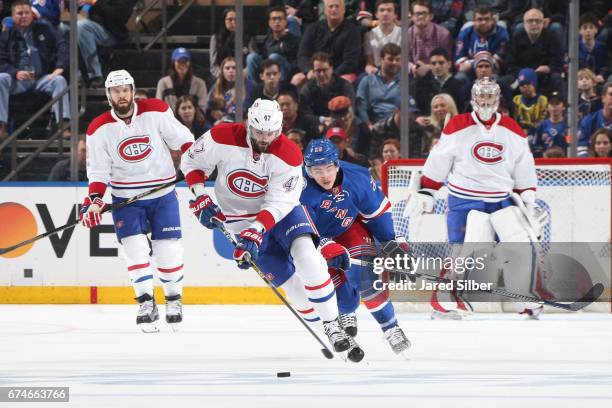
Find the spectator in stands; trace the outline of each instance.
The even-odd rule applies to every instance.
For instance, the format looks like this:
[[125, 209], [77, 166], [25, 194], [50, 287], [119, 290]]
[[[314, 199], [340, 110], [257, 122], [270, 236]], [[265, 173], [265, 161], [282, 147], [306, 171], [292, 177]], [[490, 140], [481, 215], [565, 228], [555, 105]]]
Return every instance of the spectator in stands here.
[[549, 148], [545, 150], [542, 157], [545, 158], [565, 158], [566, 156], [566, 150], [562, 148], [559, 146], [554, 145]]
[[408, 30], [408, 38], [409, 68], [412, 76], [424, 77], [431, 70], [431, 66], [427, 62], [433, 49], [438, 48], [443, 48], [447, 51], [448, 55], [452, 55], [453, 42], [449, 31], [445, 28], [432, 22], [433, 16], [431, 3], [427, 0], [416, 0], [411, 3], [412, 20], [413, 24]]
[[461, 112], [468, 112], [472, 111], [471, 100], [471, 90], [475, 81], [487, 77], [492, 78], [496, 80], [501, 89], [501, 95], [500, 102], [504, 102], [505, 106], [511, 106], [513, 97], [512, 90], [508, 84], [499, 80], [497, 73], [497, 63], [491, 54], [487, 51], [481, 51], [474, 56], [473, 65], [473, 71], [475, 75], [474, 81], [470, 81], [463, 89], [462, 95], [460, 98], [458, 107]]
[[536, 72], [530, 68], [524, 68], [519, 73], [518, 77], [520, 94], [513, 97], [514, 109], [514, 118], [529, 136], [533, 136], [537, 124], [545, 118], [546, 111], [548, 102], [547, 97], [538, 92], [538, 78]]
[[305, 147], [313, 138], [321, 137], [321, 132], [319, 128], [319, 123], [318, 119], [311, 115], [305, 115], [299, 111], [299, 102], [297, 93], [293, 90], [290, 89], [280, 90], [277, 100], [283, 113], [283, 124], [282, 129], [285, 134], [292, 129], [297, 129], [303, 132], [303, 142]]
[[431, 0], [433, 15], [433, 21], [437, 24], [445, 28], [454, 36], [458, 33], [463, 19], [464, 1], [462, 0]]
[[597, 84], [603, 83], [609, 74], [608, 67], [609, 62], [605, 44], [597, 40], [596, 37], [598, 30], [598, 17], [592, 13], [584, 13], [580, 19], [580, 26], [579, 59], [580, 67], [591, 69], [596, 75], [595, 79]]
[[602, 103], [602, 109], [588, 115], [581, 120], [578, 132], [578, 151], [577, 153], [579, 157], [586, 157], [588, 153], [589, 141], [592, 135], [599, 129], [604, 128], [612, 130], [612, 81], [603, 85], [601, 99]]
[[392, 0], [376, 0], [376, 13], [377, 23], [375, 28], [365, 33], [364, 40], [364, 52], [366, 63], [365, 70], [368, 75], [372, 75], [377, 73], [382, 61], [381, 54], [382, 48], [387, 44], [392, 43], [399, 46], [401, 42], [401, 28], [397, 23], [396, 2]]
[[79, 5], [86, 5], [90, 6], [88, 18], [79, 19], [77, 25], [79, 51], [85, 64], [88, 78], [92, 87], [103, 87], [102, 69], [98, 55], [98, 47], [112, 47], [129, 39], [126, 25], [132, 13], [136, 0], [79, 0]]
[[317, 14], [316, 5], [314, 0], [270, 0], [269, 6], [272, 7], [279, 6], [283, 6], [287, 12], [287, 18], [288, 28], [290, 32], [298, 37], [300, 37], [302, 33], [302, 28], [311, 23], [317, 20], [318, 15]]
[[357, 89], [356, 106], [357, 115], [362, 123], [364, 123], [371, 127], [371, 124], [392, 114], [401, 105], [400, 94], [400, 86], [401, 48], [396, 44], [392, 43], [388, 43], [381, 49], [381, 68], [378, 73], [366, 76], [360, 82]]
[[253, 88], [249, 88], [247, 99], [246, 106], [251, 106], [254, 101], [259, 98], [271, 100], [276, 100], [282, 87], [281, 82], [281, 71], [279, 63], [276, 60], [268, 59], [263, 61], [259, 75], [261, 82]]
[[204, 113], [197, 105], [194, 98], [188, 94], [177, 98], [174, 108], [175, 116], [179, 121], [189, 129], [196, 139], [205, 133], [210, 127], [206, 120]]
[[308, 80], [312, 80], [316, 75], [312, 57], [317, 53], [324, 52], [330, 56], [330, 65], [334, 66], [334, 74], [353, 83], [357, 78], [361, 49], [361, 35], [359, 27], [352, 21], [345, 20], [345, 6], [343, 0], [325, 0], [324, 12], [326, 16], [325, 20], [311, 24], [304, 33], [301, 39], [298, 54], [298, 67], [301, 72], [294, 75], [291, 82], [295, 87], [300, 87]]
[[554, 91], [548, 98], [548, 105], [547, 107], [548, 117], [537, 124], [534, 137], [530, 142], [532, 152], [535, 157], [541, 157], [545, 151], [556, 145], [566, 151], [568, 145], [567, 140], [568, 127], [565, 118], [565, 102], [558, 91]]
[[452, 97], [448, 94], [438, 94], [433, 97], [431, 101], [431, 105], [430, 109], [431, 113], [429, 116], [418, 116], [415, 121], [415, 129], [417, 136], [420, 141], [420, 146], [423, 152], [429, 152], [434, 138], [439, 138], [442, 130], [449, 119], [458, 114], [457, 108]]
[[523, 15], [532, 7], [531, 0], [494, 0], [492, 7], [493, 11], [497, 16], [497, 20], [509, 31], [513, 33], [516, 26], [523, 22]]
[[232, 122], [236, 120], [235, 116], [236, 110], [235, 90], [236, 82], [236, 65], [234, 57], [227, 57], [222, 61], [220, 66], [221, 74], [216, 81], [209, 93], [208, 98], [208, 104], [206, 112], [207, 119], [216, 124], [222, 121]]
[[594, 132], [589, 141], [589, 157], [612, 157], [612, 130], [604, 128], [601, 128]]
[[143, 89], [138, 89], [134, 94], [134, 101], [137, 102], [143, 100], [149, 99], [150, 97], [147, 91]]
[[561, 76], [563, 65], [563, 50], [560, 42], [544, 25], [544, 17], [541, 11], [537, 9], [529, 9], [523, 17], [525, 29], [515, 32], [509, 45], [506, 59], [507, 71], [510, 76], [504, 80], [508, 83], [512, 83], [516, 78], [518, 72], [523, 68], [533, 68], [538, 76], [538, 82], [543, 92], [551, 92], [555, 90], [563, 91]]
[[[31, 6], [28, 0], [15, 0], [12, 5], [12, 18], [15, 25], [0, 34], [0, 137], [6, 135], [10, 95], [18, 94], [35, 91], [44, 93], [55, 98], [67, 89], [67, 81], [62, 75], [69, 64], [68, 48], [66, 43], [47, 22], [39, 21], [34, 21]], [[69, 121], [70, 117], [69, 97], [66, 92], [53, 106], [53, 112], [57, 121]], [[67, 127], [63, 136], [70, 137]], [[61, 102], [63, 118], [59, 113]]]
[[252, 44], [255, 50], [248, 55], [246, 60], [248, 76], [249, 80], [258, 84], [262, 82], [259, 77], [261, 70], [262, 59], [269, 59], [277, 62], [281, 71], [281, 77], [283, 81], [288, 82], [291, 80], [291, 76], [297, 67], [297, 56], [300, 40], [299, 36], [292, 34], [287, 28], [287, 13], [285, 8], [281, 6], [269, 8], [267, 14], [269, 31], [265, 38], [264, 43], [262, 47], [256, 47], [254, 40]]
[[191, 53], [185, 48], [181, 47], [175, 49], [171, 55], [171, 66], [169, 70], [169, 74], [160, 79], [157, 85], [156, 98], [164, 100], [170, 106], [174, 108], [178, 99], [182, 96], [192, 96], [199, 108], [203, 111], [206, 109], [208, 102], [208, 92], [206, 84], [204, 80], [194, 75], [191, 63]]
[[422, 77], [416, 77], [414, 81], [414, 93], [418, 108], [422, 114], [426, 115], [430, 113], [430, 102], [434, 95], [441, 93], [449, 94], [454, 100], [456, 105], [461, 106], [463, 91], [465, 84], [456, 78], [451, 74], [452, 62], [448, 53], [444, 48], [437, 48], [432, 51], [428, 61], [431, 70]]
[[[48, 181], [71, 181], [71, 158], [67, 158], [59, 161], [52, 167], [48, 177]], [[80, 136], [77, 145], [77, 155], [78, 181], [87, 181], [86, 162], [86, 139]]]
[[332, 120], [332, 126], [337, 126], [341, 127], [345, 130], [347, 137], [351, 142], [351, 147], [357, 152], [366, 156], [369, 154], [369, 149], [371, 142], [371, 133], [370, 128], [367, 123], [363, 123], [355, 114], [352, 102], [348, 97], [342, 96], [337, 96], [329, 101], [328, 106]]
[[395, 160], [400, 158], [400, 142], [396, 139], [391, 138], [383, 141], [381, 156], [384, 162], [391, 160]]
[[579, 120], [589, 114], [599, 110], [602, 106], [601, 99], [598, 93], [597, 93], [596, 78], [595, 74], [588, 68], [583, 68], [578, 71], [578, 88], [579, 94], [578, 107], [578, 111]]
[[505, 52], [506, 46], [509, 40], [509, 35], [505, 28], [497, 24], [491, 7], [487, 5], [481, 5], [474, 10], [474, 15], [473, 24], [467, 26], [460, 31], [457, 41], [457, 45], [454, 57], [455, 64], [457, 71], [462, 73], [466, 76], [472, 76], [473, 72], [473, 63], [474, 57], [478, 52], [485, 51], [489, 52], [495, 60], [498, 67], [502, 67], [505, 56]]
[[330, 55], [322, 52], [317, 52], [312, 57], [313, 72], [314, 77], [307, 82], [300, 91], [300, 106], [304, 115], [314, 115], [319, 121], [319, 123], [329, 126], [331, 123], [328, 107], [328, 102], [333, 98], [337, 96], [346, 96], [352, 100], [356, 99], [354, 89], [351, 83], [340, 77], [335, 74]]
[[333, 126], [326, 131], [325, 135], [330, 141], [336, 145], [339, 153], [339, 159], [345, 161], [363, 166], [364, 167], [369, 168], [370, 165], [367, 158], [363, 155], [356, 152], [351, 148], [351, 141], [342, 127], [337, 126]]
[[[210, 42], [210, 51], [209, 55], [210, 61], [210, 72], [215, 78], [219, 78], [221, 71], [220, 67], [222, 62], [229, 57], [234, 57], [235, 51], [236, 11], [232, 8], [226, 8], [223, 13], [224, 24], [220, 27], [219, 32], [212, 36]], [[244, 45], [243, 52], [245, 55], [248, 51], [247, 45], [249, 44], [246, 33], [244, 33]]]
[[[386, 139], [391, 138], [400, 139], [400, 110], [397, 108], [393, 114], [373, 124], [371, 131], [370, 154], [370, 159], [377, 157], [380, 153], [382, 146], [382, 142]], [[409, 152], [408, 157], [418, 158], [423, 157], [422, 152], [422, 145], [415, 131], [415, 120], [418, 110], [414, 98], [410, 96], [408, 109], [409, 115], [410, 130], [409, 135]]]
[[289, 129], [286, 133], [287, 138], [292, 141], [299, 147], [302, 152], [305, 146], [304, 141], [304, 137], [305, 133], [301, 129], [297, 129], [293, 128], [295, 129]]

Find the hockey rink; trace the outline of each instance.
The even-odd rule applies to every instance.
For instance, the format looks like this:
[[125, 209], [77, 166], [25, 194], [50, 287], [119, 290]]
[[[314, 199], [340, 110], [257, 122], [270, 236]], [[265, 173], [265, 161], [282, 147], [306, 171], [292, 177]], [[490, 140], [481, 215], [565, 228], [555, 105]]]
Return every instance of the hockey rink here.
[[[399, 314], [400, 323], [413, 345], [408, 361], [394, 355], [382, 340], [380, 331], [372, 318], [360, 307], [358, 340], [366, 352], [366, 361], [359, 364], [324, 359], [318, 345], [282, 306], [185, 306], [185, 319], [180, 333], [172, 333], [164, 322], [158, 334], [141, 334], [134, 325], [136, 306], [94, 305], [0, 305], [0, 386], [70, 386], [70, 402], [51, 405], [78, 407], [309, 407], [443, 407], [545, 407], [610, 406], [612, 402], [612, 315], [603, 313], [545, 314], [540, 321], [527, 321], [515, 314], [480, 314], [463, 321], [431, 321], [427, 314]], [[291, 378], [277, 378], [276, 372], [291, 371]], [[18, 407], [41, 406], [37, 403], [18, 403]]]

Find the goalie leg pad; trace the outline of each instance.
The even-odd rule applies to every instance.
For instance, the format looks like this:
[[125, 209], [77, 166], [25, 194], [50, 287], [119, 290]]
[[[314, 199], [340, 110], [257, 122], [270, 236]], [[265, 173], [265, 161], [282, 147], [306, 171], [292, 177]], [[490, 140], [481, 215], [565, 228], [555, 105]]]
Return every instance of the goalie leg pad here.
[[514, 206], [510, 206], [497, 211], [496, 211], [490, 215], [491, 224], [496, 232], [500, 242], [531, 242], [530, 235], [533, 234], [531, 227], [518, 207]]
[[179, 239], [162, 239], [152, 241], [153, 257], [157, 266], [158, 276], [163, 285], [164, 292], [166, 297], [174, 296], [182, 294], [183, 278], [183, 248]]
[[295, 272], [301, 279], [304, 284], [304, 288], [306, 292], [306, 296], [314, 307], [319, 317], [324, 321], [330, 321], [338, 318], [338, 311], [334, 286], [331, 277], [328, 272], [327, 263], [316, 247], [310, 235], [301, 235], [293, 240], [290, 251], [295, 268]]
[[125, 259], [128, 271], [136, 297], [139, 297], [145, 294], [153, 295], [153, 274], [151, 270], [149, 257], [150, 249], [148, 240], [146, 236], [141, 234], [125, 237], [121, 239]]

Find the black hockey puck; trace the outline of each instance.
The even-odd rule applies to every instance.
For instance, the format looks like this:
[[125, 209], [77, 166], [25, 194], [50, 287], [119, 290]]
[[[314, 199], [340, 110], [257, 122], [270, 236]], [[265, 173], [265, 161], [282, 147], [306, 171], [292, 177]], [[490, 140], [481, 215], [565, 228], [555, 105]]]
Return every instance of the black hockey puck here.
[[282, 377], [289, 377], [291, 376], [290, 372], [277, 372], [277, 377], [281, 378]]

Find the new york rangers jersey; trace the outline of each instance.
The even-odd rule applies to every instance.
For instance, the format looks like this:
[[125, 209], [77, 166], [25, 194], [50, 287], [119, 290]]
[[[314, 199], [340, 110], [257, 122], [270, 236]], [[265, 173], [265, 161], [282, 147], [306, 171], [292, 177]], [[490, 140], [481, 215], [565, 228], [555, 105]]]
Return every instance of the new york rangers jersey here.
[[[110, 184], [114, 197], [129, 198], [162, 184], [172, 181], [176, 178], [176, 172], [169, 150], [185, 150], [190, 146], [194, 139], [188, 128], [176, 120], [169, 106], [163, 101], [156, 99], [148, 99], [135, 103], [134, 112], [131, 118], [125, 120], [118, 118], [112, 109], [93, 120], [87, 130], [87, 172], [91, 194], [96, 193], [103, 195], [107, 185]], [[150, 195], [147, 199], [160, 197], [172, 191], [173, 186]]]
[[246, 228], [254, 221], [260, 222], [268, 231], [300, 204], [299, 199], [303, 184], [301, 175], [302, 155], [298, 147], [285, 136], [281, 134], [269, 147], [267, 152], [260, 154], [253, 151], [244, 124], [228, 124], [217, 125], [200, 137], [182, 157], [181, 168], [189, 186], [199, 183], [203, 183], [217, 167], [218, 174], [215, 184], [215, 194], [217, 203], [229, 221], [225, 224], [231, 232], [238, 232]]
[[439, 188], [445, 180], [450, 194], [461, 198], [496, 202], [504, 200], [513, 190], [520, 191], [530, 189], [535, 190], [537, 183], [534, 159], [529, 147], [527, 139], [522, 129], [512, 118], [497, 114], [490, 126], [486, 126], [478, 118], [474, 112], [457, 115], [452, 118], [443, 130], [440, 140], [430, 154], [424, 166], [422, 184], [423, 188]]
[[333, 239], [348, 248], [352, 256], [368, 255], [376, 256], [373, 237], [382, 242], [395, 239], [390, 203], [376, 183], [372, 179], [366, 168], [346, 162], [340, 160], [339, 181], [330, 191], [326, 190], [319, 186], [315, 180], [305, 174], [306, 186], [301, 195], [300, 201], [307, 209], [321, 237]]

